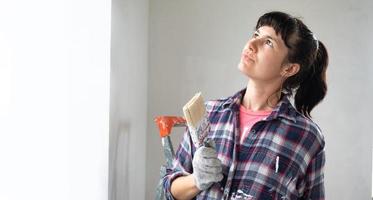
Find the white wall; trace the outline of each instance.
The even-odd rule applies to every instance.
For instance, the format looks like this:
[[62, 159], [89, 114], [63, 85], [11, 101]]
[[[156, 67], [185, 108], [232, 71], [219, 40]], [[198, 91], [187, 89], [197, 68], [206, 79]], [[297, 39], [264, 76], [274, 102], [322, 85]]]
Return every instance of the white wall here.
[[145, 199], [145, 169], [146, 143], [147, 105], [148, 41], [148, 0], [112, 0], [112, 25], [111, 58], [110, 129], [110, 148], [109, 155], [110, 159], [109, 170], [110, 174], [109, 195], [109, 200]]
[[0, 199], [5, 200], [37, 199], [42, 200], [107, 199], [108, 167], [109, 111], [110, 31], [110, 1], [104, 0], [64, 0], [58, 1], [34, 0], [0, 1], [0, 4], [0, 136]]
[[150, 21], [148, 103], [148, 120], [146, 166], [146, 199], [153, 199], [155, 192], [155, 188], [159, 178], [159, 166], [164, 162], [157, 130], [152, 120], [154, 116], [163, 114], [182, 115], [181, 108], [195, 92], [202, 91], [207, 99], [229, 96], [246, 85], [246, 80], [237, 69], [240, 53], [244, 44], [251, 34], [258, 17], [266, 11], [277, 10], [287, 11], [297, 16], [301, 16], [306, 24], [314, 31], [319, 39], [327, 46], [330, 56], [330, 63], [328, 73], [329, 92], [322, 104], [313, 111], [314, 120], [321, 126], [326, 139], [326, 191], [327, 199], [349, 200], [354, 199], [369, 199], [371, 195], [372, 168], [371, 157], [372, 140], [370, 124], [371, 114], [369, 114], [373, 88], [372, 69], [373, 60], [370, 54], [373, 50], [373, 43], [371, 35], [373, 24], [372, 1], [328, 1], [315, 0], [311, 1], [261, 1], [257, 0], [223, 1], [204, 0], [206, 1], [177, 1], [157, 0], [150, 2]]
[[69, 196], [68, 200], [79, 199], [102, 200], [108, 199], [108, 177], [109, 172], [108, 168], [109, 158], [108, 154], [109, 148], [109, 118], [110, 78], [110, 32], [111, 26], [110, 22], [111, 6], [111, 2], [107, 0], [81, 0], [69, 2], [64, 1], [66, 20], [65, 28], [67, 37], [68, 54], [67, 61], [69, 67], [67, 72], [69, 79], [69, 133], [68, 137], [69, 147]]

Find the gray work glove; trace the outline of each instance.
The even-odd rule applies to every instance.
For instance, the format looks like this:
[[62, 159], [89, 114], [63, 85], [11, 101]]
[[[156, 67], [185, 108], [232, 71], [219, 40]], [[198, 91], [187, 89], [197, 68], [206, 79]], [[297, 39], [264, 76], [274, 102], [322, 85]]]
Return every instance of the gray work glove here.
[[223, 178], [222, 169], [222, 165], [221, 161], [217, 157], [217, 153], [215, 149], [215, 144], [213, 140], [207, 139], [203, 146], [199, 147], [196, 151], [192, 162], [193, 166], [193, 174], [194, 178], [197, 188], [201, 190], [205, 190], [209, 188], [213, 183], [221, 181]]

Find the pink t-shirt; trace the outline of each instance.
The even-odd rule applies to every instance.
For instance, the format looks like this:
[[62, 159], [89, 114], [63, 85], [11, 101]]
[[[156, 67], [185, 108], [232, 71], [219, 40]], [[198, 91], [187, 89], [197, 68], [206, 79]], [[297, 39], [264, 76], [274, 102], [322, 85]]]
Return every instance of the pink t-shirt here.
[[263, 119], [268, 116], [269, 116], [272, 111], [254, 111], [247, 109], [242, 105], [240, 105], [240, 111], [239, 115], [240, 121], [240, 143], [242, 144], [244, 140], [248, 135], [253, 125], [257, 122]]

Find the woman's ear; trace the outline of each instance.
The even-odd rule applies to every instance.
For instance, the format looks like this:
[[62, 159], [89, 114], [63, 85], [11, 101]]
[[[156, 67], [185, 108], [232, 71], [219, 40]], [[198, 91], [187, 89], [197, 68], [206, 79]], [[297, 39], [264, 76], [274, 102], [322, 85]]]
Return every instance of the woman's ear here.
[[281, 74], [282, 76], [287, 78], [292, 76], [298, 73], [300, 69], [300, 65], [297, 63], [289, 63], [285, 65], [283, 69]]

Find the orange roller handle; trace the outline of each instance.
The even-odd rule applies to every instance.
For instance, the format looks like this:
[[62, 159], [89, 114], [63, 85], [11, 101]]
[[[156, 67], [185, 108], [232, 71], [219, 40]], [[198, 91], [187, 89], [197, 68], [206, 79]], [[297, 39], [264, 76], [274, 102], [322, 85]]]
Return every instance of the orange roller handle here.
[[168, 136], [171, 132], [172, 128], [175, 126], [182, 126], [186, 124], [186, 122], [185, 118], [177, 116], [157, 116], [154, 121], [158, 125], [160, 133], [160, 137], [164, 137]]

